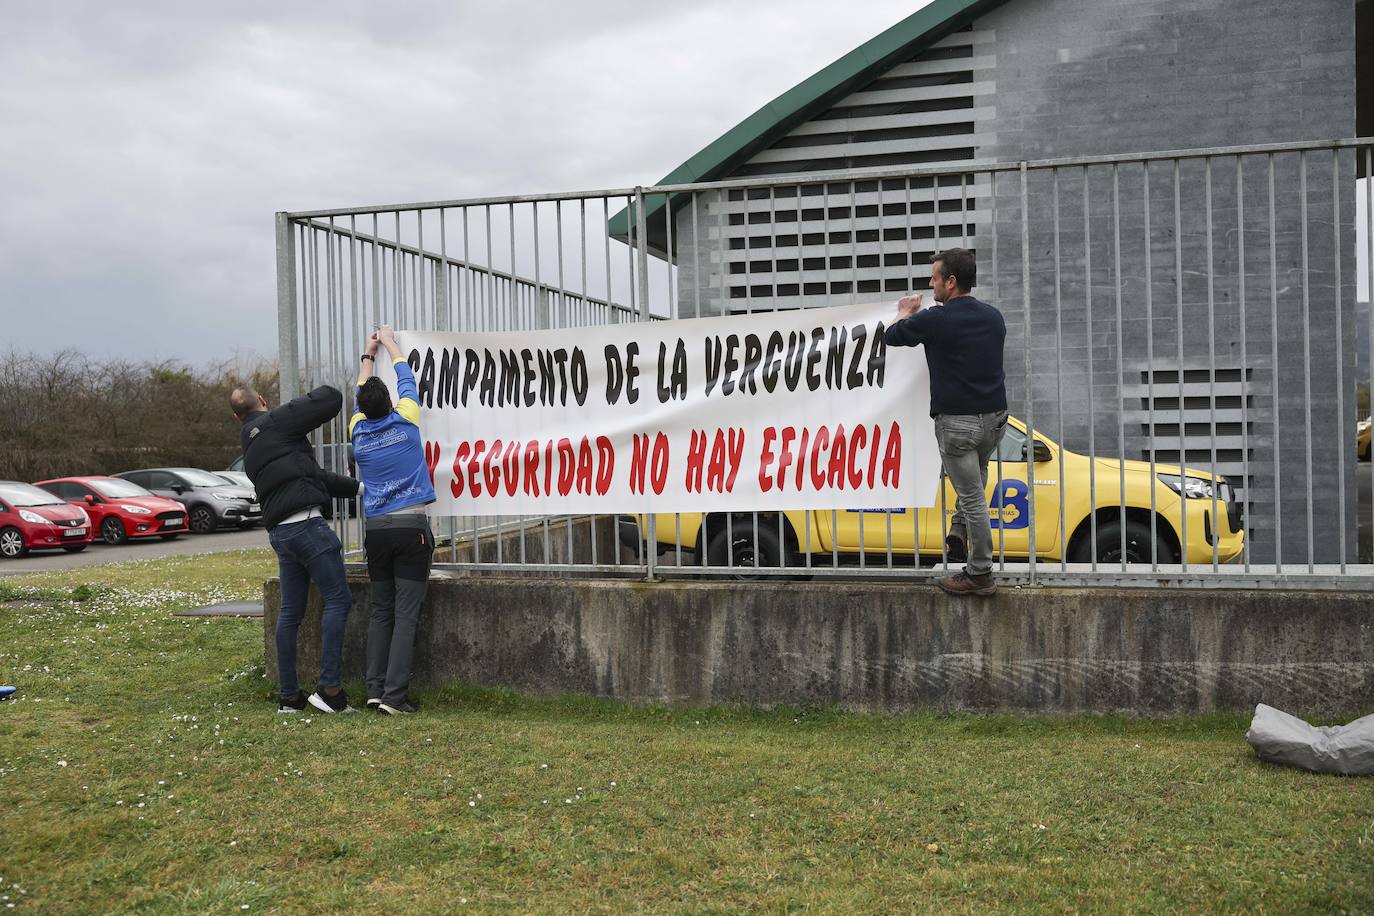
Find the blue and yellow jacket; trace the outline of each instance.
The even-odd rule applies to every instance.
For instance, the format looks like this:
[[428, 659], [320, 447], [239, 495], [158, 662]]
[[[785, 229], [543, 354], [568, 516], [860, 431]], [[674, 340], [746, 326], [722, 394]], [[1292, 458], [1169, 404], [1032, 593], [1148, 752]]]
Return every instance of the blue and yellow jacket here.
[[355, 412], [350, 420], [349, 430], [358, 472], [364, 486], [363, 508], [365, 516], [376, 516], [435, 501], [436, 495], [429, 475], [418, 424], [419, 418], [418, 392], [413, 372], [404, 358], [394, 362], [398, 399], [392, 413], [372, 421], [356, 409], [357, 395], [355, 390]]

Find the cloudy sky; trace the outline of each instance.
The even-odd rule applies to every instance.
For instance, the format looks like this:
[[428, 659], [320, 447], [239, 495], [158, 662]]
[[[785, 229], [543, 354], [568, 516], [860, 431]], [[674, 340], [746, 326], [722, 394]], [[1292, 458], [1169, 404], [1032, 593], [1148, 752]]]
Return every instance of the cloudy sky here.
[[0, 179], [0, 347], [47, 352], [70, 347], [98, 357], [184, 360], [196, 366], [275, 352], [274, 211], [627, 186], [652, 183], [771, 98], [925, 4], [920, 0], [872, 0], [839, 6], [820, 0], [704, 0], [688, 5], [626, 0], [487, 2], [168, 3], [53, 2], [8, 4], [0, 37]]

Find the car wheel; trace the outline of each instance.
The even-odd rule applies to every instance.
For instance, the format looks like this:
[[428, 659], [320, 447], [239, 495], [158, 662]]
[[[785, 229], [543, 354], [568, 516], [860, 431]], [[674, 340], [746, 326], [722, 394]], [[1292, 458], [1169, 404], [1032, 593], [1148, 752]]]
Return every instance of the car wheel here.
[[[779, 568], [782, 564], [783, 553], [776, 531], [766, 526], [756, 527], [752, 520], [738, 519], [729, 525], [717, 521], [713, 525], [717, 530], [711, 536], [707, 546], [707, 567], [724, 567], [732, 564], [737, 568]], [[741, 581], [753, 581], [771, 578], [736, 571], [732, 577]]]
[[72, 553], [78, 553], [84, 551], [88, 545], [86, 544], [79, 544], [81, 545], [64, 546], [63, 548], [65, 552]]
[[109, 545], [119, 545], [127, 542], [128, 536], [123, 524], [117, 517], [111, 516], [103, 520], [100, 527], [100, 534], [105, 543]]
[[159, 536], [165, 541], [171, 541], [176, 539], [181, 535], [177, 534], [165, 534]]
[[30, 551], [24, 541], [22, 533], [16, 527], [7, 527], [0, 530], [0, 555], [7, 559], [13, 559], [25, 556]]
[[[1156, 562], [1162, 564], [1172, 564], [1178, 562], [1174, 550], [1162, 536], [1151, 531], [1150, 526], [1142, 522], [1128, 519], [1125, 526], [1124, 553], [1126, 562], [1130, 564], [1149, 564], [1152, 560], [1152, 540]], [[1095, 549], [1086, 537], [1075, 552], [1074, 562], [1091, 562], [1095, 554], [1097, 563], [1102, 565], [1121, 564], [1123, 555], [1123, 536], [1120, 521], [1112, 520], [1098, 525]]]
[[208, 506], [196, 505], [189, 512], [189, 526], [191, 531], [198, 534], [212, 533], [217, 527], [215, 514]]

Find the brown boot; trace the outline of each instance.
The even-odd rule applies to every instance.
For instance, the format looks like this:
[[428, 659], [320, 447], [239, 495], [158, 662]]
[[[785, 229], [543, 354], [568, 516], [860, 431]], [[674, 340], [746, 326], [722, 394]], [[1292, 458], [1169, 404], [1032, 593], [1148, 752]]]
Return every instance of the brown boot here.
[[965, 570], [937, 580], [937, 585], [948, 594], [965, 595], [970, 594], [984, 596], [994, 594], [998, 588], [990, 572], [982, 575], [970, 575]]

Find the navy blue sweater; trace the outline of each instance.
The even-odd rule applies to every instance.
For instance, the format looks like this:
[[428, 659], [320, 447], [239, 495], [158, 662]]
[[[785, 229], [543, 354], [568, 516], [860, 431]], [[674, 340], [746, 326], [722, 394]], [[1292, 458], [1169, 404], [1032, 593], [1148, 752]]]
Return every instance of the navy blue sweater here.
[[923, 309], [913, 315], [889, 325], [884, 332], [887, 346], [924, 346], [930, 375], [931, 414], [982, 414], [1007, 409], [1003, 366], [1003, 347], [1006, 331], [1004, 318], [996, 308], [969, 295], [965, 295]]

